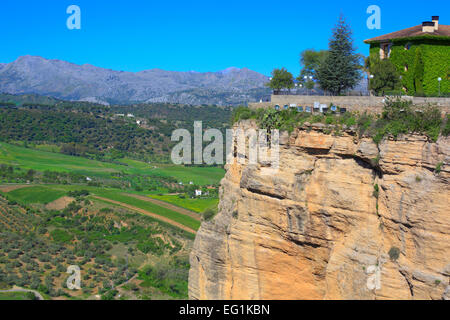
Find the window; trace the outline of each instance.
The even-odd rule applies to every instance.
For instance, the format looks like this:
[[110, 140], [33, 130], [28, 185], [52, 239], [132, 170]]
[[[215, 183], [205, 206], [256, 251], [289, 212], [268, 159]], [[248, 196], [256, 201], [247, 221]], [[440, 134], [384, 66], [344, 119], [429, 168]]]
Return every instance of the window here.
[[390, 58], [391, 52], [392, 44], [389, 44], [387, 47], [387, 58]]
[[385, 44], [381, 44], [380, 55], [380, 59], [385, 59], [390, 57], [392, 44], [386, 43]]

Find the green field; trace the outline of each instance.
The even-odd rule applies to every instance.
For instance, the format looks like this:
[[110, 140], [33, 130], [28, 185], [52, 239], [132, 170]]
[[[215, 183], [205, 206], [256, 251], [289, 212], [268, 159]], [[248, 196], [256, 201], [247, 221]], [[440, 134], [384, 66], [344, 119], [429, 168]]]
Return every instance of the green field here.
[[[42, 203], [48, 203], [57, 199], [65, 195], [70, 191], [79, 190], [88, 190], [91, 194], [111, 200], [116, 201], [142, 209], [170, 219], [197, 231], [200, 226], [200, 222], [190, 217], [174, 211], [143, 200], [137, 199], [131, 196], [127, 196], [123, 190], [100, 188], [87, 186], [65, 185], [39, 185], [41, 186], [28, 187], [17, 189], [8, 193], [7, 194], [9, 198], [23, 204]], [[134, 192], [136, 194], [140, 193]]]
[[9, 301], [28, 300], [33, 300], [32, 298], [34, 295], [35, 294], [24, 292], [0, 292], [0, 301]]
[[172, 220], [180, 223], [197, 231], [200, 226], [200, 222], [190, 217], [160, 206], [156, 205], [156, 204], [124, 195], [121, 191], [111, 190], [98, 189], [92, 193], [102, 197], [137, 207], [168, 218]]
[[[225, 172], [221, 167], [188, 167], [165, 164], [151, 164], [130, 159], [120, 159], [122, 164], [96, 161], [85, 158], [22, 147], [0, 142], [0, 164], [6, 164], [26, 170], [31, 169], [41, 172], [49, 171], [58, 172], [69, 172], [81, 174], [85, 176], [111, 179], [111, 173], [121, 174], [119, 173], [134, 175], [138, 180], [140, 176], [147, 176], [151, 180], [160, 177], [171, 177], [188, 185], [191, 181], [197, 185], [203, 185], [218, 184], [223, 177]], [[14, 190], [8, 193], [8, 198], [24, 205], [33, 204], [47, 204], [66, 195], [68, 191], [86, 189], [94, 195], [133, 206], [170, 219], [192, 229], [197, 230], [200, 226], [200, 222], [193, 218], [150, 202], [125, 195], [131, 193], [148, 196], [149, 191], [137, 192], [127, 186], [127, 190], [117, 188], [56, 184], [42, 184]], [[217, 207], [218, 202], [217, 198], [203, 199], [182, 199], [177, 196], [154, 196], [154, 198], [200, 213], [206, 209]], [[164, 192], [162, 189], [150, 193]]]
[[60, 198], [65, 195], [66, 195], [67, 191], [61, 190], [51, 189], [44, 186], [35, 186], [33, 187], [28, 187], [20, 189], [17, 189], [8, 193], [8, 195], [14, 200], [22, 202], [20, 203], [29, 204], [36, 203], [43, 204], [47, 204], [56, 200]]
[[126, 165], [97, 161], [84, 158], [22, 147], [0, 142], [0, 164], [4, 164], [16, 166], [26, 169], [33, 169], [37, 171], [45, 171], [70, 172], [82, 174], [87, 176], [110, 177], [111, 173], [118, 172], [123, 172], [128, 174], [149, 175], [158, 175], [168, 177], [172, 177], [186, 184], [191, 181], [198, 185], [218, 184], [226, 172], [222, 168], [216, 167], [188, 167], [165, 164], [148, 164], [144, 162], [128, 159], [119, 160]]
[[220, 183], [225, 174], [225, 170], [219, 167], [189, 167], [166, 164], [146, 164], [146, 163], [130, 159], [122, 159], [121, 161], [130, 165], [130, 167], [143, 170], [151, 170], [145, 172], [165, 176], [175, 177], [177, 180], [186, 184], [192, 181], [195, 185], [211, 185]]
[[211, 198], [199, 199], [197, 198], [193, 199], [186, 196], [184, 199], [179, 197], [179, 195], [151, 195], [149, 197], [170, 203], [180, 207], [188, 209], [198, 213], [203, 213], [207, 208], [216, 209], [219, 202], [218, 198]]

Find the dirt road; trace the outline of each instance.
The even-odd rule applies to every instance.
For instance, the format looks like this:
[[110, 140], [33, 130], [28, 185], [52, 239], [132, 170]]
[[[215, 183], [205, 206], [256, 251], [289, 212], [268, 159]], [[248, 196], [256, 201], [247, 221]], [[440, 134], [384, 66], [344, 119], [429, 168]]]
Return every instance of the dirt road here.
[[131, 194], [124, 194], [124, 195], [133, 197], [138, 199], [141, 200], [153, 203], [159, 206], [164, 207], [171, 210], [179, 213], [185, 215], [189, 216], [199, 221], [201, 221], [201, 219], [200, 215], [194, 212], [177, 206], [163, 201], [144, 196], [137, 195]]
[[167, 223], [177, 227], [181, 229], [191, 233], [196, 234], [196, 230], [192, 229], [181, 224], [166, 217], [164, 217], [154, 213], [128, 204], [113, 200], [97, 196], [93, 196], [94, 198], [107, 202], [121, 206], [137, 212], [141, 213], [145, 215], [150, 216], [156, 219]]

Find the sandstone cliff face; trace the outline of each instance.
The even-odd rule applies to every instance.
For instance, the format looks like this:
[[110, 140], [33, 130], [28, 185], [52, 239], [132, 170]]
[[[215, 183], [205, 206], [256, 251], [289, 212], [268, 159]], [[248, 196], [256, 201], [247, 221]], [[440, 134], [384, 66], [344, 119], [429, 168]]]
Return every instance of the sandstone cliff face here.
[[[191, 299], [450, 299], [450, 165], [450, 138], [440, 138], [437, 143], [428, 142], [424, 136], [410, 135], [396, 140], [386, 139], [377, 147], [370, 138], [358, 138], [351, 130], [339, 136], [325, 134], [320, 127], [299, 129], [291, 134], [282, 136], [280, 150], [280, 169], [277, 175], [263, 175], [261, 166], [240, 164], [236, 161], [227, 167], [227, 173], [222, 182], [219, 214], [210, 222], [204, 222], [197, 235], [191, 257], [189, 292]], [[437, 174], [435, 170], [439, 162], [443, 163], [441, 172]], [[255, 125], [245, 121], [240, 125], [247, 128]], [[399, 248], [396, 260], [394, 248]]]

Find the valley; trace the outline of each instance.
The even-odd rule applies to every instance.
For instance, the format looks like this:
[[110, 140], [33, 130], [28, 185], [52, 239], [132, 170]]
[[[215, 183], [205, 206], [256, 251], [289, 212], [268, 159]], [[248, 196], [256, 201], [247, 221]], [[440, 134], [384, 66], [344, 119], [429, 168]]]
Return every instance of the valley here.
[[[220, 167], [182, 166], [170, 164], [164, 147], [167, 143], [167, 133], [181, 123], [178, 116], [171, 116], [171, 111], [157, 106], [153, 113], [143, 108], [110, 110], [90, 104], [57, 102], [40, 97], [34, 98], [47, 103], [30, 102], [28, 97], [17, 104], [10, 102], [0, 109], [0, 153], [0, 299], [28, 300], [34, 299], [32, 291], [38, 293], [45, 299], [81, 299], [85, 300], [136, 299], [184, 299], [188, 297], [187, 287], [189, 264], [188, 259], [193, 240], [207, 210], [217, 211], [219, 183], [226, 171]], [[154, 120], [166, 134], [158, 132], [159, 139], [153, 139], [151, 132], [157, 129], [140, 128], [134, 119], [114, 119], [114, 112], [133, 113], [148, 124]], [[68, 266], [79, 265], [81, 274], [81, 290], [70, 290], [66, 284], [70, 274], [66, 273]], [[140, 132], [141, 137], [148, 140], [151, 150], [122, 143], [134, 138], [134, 132]], [[217, 114], [213, 119], [208, 112], [203, 112], [206, 121], [221, 121], [214, 108], [208, 108]], [[123, 127], [127, 135], [120, 139], [117, 133]], [[204, 190], [204, 195], [196, 198], [194, 190]], [[176, 114], [178, 106], [171, 107]], [[224, 117], [223, 125], [230, 120]], [[38, 121], [30, 126], [29, 121]]]

